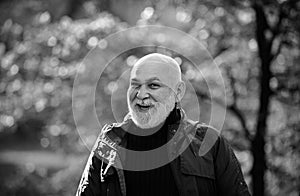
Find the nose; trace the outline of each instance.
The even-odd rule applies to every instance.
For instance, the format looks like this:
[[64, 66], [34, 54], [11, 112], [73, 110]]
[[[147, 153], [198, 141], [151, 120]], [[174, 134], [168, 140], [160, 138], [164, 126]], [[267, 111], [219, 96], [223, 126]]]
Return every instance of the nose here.
[[148, 92], [144, 85], [142, 85], [139, 89], [137, 93], [137, 98], [142, 99], [150, 97], [149, 96]]

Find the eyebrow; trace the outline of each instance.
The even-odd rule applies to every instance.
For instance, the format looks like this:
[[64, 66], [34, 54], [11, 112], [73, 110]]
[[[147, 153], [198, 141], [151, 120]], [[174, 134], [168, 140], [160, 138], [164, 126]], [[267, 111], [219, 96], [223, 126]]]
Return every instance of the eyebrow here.
[[[145, 81], [148, 82], [156, 80], [160, 81], [161, 80], [157, 77], [151, 77], [153, 78], [149, 78], [149, 79]], [[141, 80], [135, 79], [137, 78], [132, 78], [131, 81], [134, 82], [138, 82]]]

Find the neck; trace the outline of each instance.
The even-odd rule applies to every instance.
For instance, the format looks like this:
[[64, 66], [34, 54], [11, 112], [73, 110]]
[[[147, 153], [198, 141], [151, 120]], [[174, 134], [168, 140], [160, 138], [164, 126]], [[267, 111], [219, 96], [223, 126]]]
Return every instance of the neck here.
[[131, 128], [130, 132], [135, 135], [142, 136], [147, 136], [151, 135], [155, 133], [162, 128], [165, 123], [165, 121], [161, 123], [157, 126], [149, 128], [143, 129], [145, 128], [140, 128], [139, 126], [134, 123], [133, 122], [133, 126]]
[[153, 127], [147, 128], [142, 128], [135, 124], [135, 127], [138, 129], [146, 131], [151, 131], [160, 129], [165, 123], [167, 121], [165, 120], [158, 125]]

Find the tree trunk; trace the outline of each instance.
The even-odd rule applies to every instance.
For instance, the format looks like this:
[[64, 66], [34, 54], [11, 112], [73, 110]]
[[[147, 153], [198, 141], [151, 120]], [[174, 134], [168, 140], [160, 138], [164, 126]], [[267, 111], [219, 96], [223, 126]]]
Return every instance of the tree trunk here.
[[253, 196], [265, 196], [265, 187], [264, 178], [266, 167], [266, 162], [264, 146], [265, 146], [265, 137], [267, 129], [267, 119], [269, 111], [269, 105], [271, 93], [270, 86], [269, 86], [271, 75], [270, 69], [271, 61], [271, 42], [266, 38], [265, 34], [268, 29], [268, 25], [264, 11], [262, 5], [255, 4], [253, 8], [254, 8], [256, 15], [256, 37], [258, 45], [259, 51], [259, 56], [261, 61], [260, 74], [260, 78], [259, 78], [261, 89], [260, 87], [259, 102], [259, 108], [257, 118], [256, 132], [255, 136], [252, 141], [252, 146], [251, 148], [254, 160], [252, 169], [251, 171], [253, 187]]

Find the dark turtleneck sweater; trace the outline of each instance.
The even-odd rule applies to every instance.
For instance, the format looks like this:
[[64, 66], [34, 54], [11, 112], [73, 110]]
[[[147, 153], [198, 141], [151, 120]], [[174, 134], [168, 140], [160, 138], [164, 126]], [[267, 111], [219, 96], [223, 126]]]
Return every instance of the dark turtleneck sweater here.
[[[144, 171], [132, 171], [124, 170], [126, 186], [128, 196], [179, 196], [178, 192], [173, 176], [170, 165], [170, 163], [165, 165], [158, 168], [153, 169]], [[175, 109], [170, 113], [161, 129], [151, 135], [145, 136], [140, 136], [129, 133], [126, 134], [127, 140], [127, 149], [138, 151], [146, 151], [157, 148], [163, 145], [167, 142], [167, 137], [168, 125], [172, 124], [180, 119], [180, 111]]]

